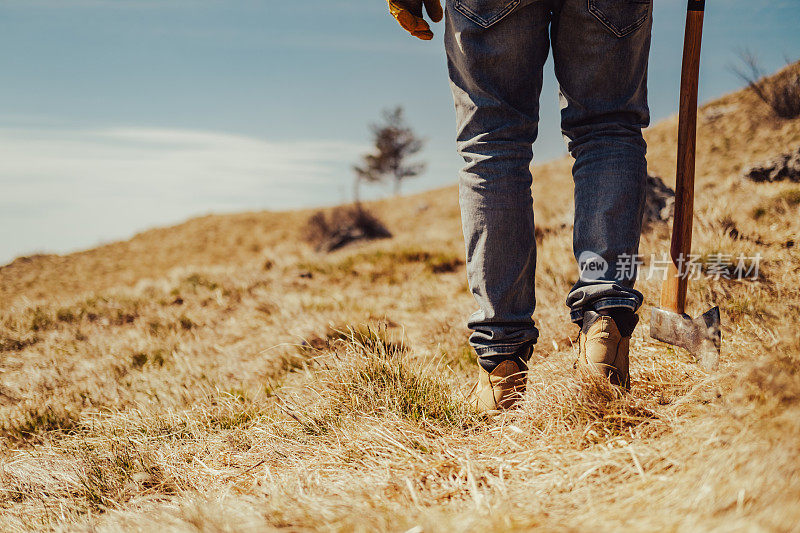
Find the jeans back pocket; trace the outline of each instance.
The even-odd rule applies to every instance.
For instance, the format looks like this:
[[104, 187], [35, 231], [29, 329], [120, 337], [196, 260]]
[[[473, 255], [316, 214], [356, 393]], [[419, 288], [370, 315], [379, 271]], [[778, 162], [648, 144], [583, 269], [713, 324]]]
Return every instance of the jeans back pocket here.
[[457, 11], [475, 23], [485, 28], [487, 28], [498, 22], [516, 8], [520, 4], [521, 0], [454, 0], [454, 6]]
[[588, 10], [596, 18], [612, 33], [618, 37], [624, 37], [632, 33], [644, 24], [649, 15], [652, 0], [588, 0]]

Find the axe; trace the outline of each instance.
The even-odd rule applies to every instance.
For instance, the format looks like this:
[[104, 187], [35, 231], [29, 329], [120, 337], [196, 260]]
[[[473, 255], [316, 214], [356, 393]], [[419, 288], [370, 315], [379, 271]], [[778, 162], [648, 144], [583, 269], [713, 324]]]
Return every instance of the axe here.
[[719, 307], [714, 307], [699, 317], [694, 319], [685, 313], [688, 279], [686, 264], [691, 248], [693, 216], [698, 84], [701, 45], [705, 0], [689, 0], [687, 14], [681, 79], [675, 209], [670, 250], [671, 259], [663, 286], [659, 306], [652, 309], [650, 333], [654, 339], [688, 350], [705, 370], [715, 370], [718, 366], [721, 346], [720, 317]]

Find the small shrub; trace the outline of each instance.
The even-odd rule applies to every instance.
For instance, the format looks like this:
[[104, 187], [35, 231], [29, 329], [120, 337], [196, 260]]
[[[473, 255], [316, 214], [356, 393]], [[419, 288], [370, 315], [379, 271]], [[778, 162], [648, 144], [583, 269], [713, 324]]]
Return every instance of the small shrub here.
[[386, 238], [390, 238], [392, 235], [380, 220], [360, 205], [350, 207], [337, 207], [327, 216], [321, 210], [310, 217], [304, 230], [304, 237], [306, 241], [314, 246], [318, 251], [331, 252], [359, 240], [370, 240]]
[[800, 116], [800, 75], [794, 70], [780, 73], [770, 78], [766, 77], [755, 55], [748, 51], [741, 51], [740, 56], [742, 66], [733, 68], [734, 71], [762, 101], [768, 105], [777, 116], [786, 119], [793, 119]]

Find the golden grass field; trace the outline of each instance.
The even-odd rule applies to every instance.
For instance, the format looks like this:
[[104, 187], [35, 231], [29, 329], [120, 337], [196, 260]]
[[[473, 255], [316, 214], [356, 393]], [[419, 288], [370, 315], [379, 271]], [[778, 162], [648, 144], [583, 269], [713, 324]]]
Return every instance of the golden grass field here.
[[[764, 256], [757, 282], [702, 278], [690, 286], [691, 313], [719, 304], [724, 318], [721, 370], [708, 375], [693, 364], [687, 354], [649, 339], [647, 305], [633, 341], [632, 394], [624, 396], [574, 374], [576, 328], [569, 323], [563, 300], [577, 273], [571, 253], [571, 181], [568, 158], [534, 168], [534, 194], [540, 235], [536, 319], [541, 331], [523, 407], [491, 422], [474, 417], [461, 401], [477, 371], [464, 324], [474, 305], [466, 284], [455, 187], [370, 204], [396, 237], [320, 255], [301, 239], [310, 211], [249, 213], [205, 217], [77, 254], [21, 258], [0, 271], [0, 531], [78, 531], [520, 531], [528, 529], [590, 531], [800, 531], [800, 296], [799, 287], [800, 184], [753, 184], [739, 178], [744, 166], [800, 146], [800, 120], [779, 120], [749, 92], [739, 92], [704, 105], [699, 120], [697, 216], [694, 251]], [[673, 117], [648, 130], [650, 171], [673, 185], [677, 120]], [[668, 227], [655, 225], [642, 238], [643, 255], [667, 250]], [[659, 281], [643, 280], [640, 286], [650, 305], [658, 300]], [[777, 76], [796, 75], [797, 64]]]

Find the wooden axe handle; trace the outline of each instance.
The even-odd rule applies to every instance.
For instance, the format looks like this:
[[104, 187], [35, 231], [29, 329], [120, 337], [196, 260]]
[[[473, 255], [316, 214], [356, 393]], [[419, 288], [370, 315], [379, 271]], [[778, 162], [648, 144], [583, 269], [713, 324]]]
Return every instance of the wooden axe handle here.
[[687, 14], [681, 78], [675, 209], [670, 252], [671, 260], [666, 279], [662, 287], [660, 307], [681, 314], [685, 313], [688, 278], [685, 263], [691, 250], [693, 219], [697, 110], [699, 69], [705, 0], [689, 0]]

